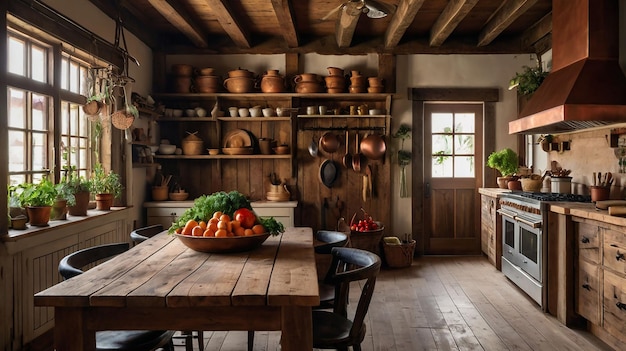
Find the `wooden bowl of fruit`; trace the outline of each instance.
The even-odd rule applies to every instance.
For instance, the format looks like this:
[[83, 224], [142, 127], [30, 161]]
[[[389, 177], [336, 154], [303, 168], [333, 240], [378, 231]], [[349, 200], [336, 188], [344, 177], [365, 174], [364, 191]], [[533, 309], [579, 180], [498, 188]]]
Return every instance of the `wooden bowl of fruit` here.
[[180, 234], [175, 234], [180, 241], [186, 246], [195, 251], [210, 253], [227, 253], [251, 251], [262, 245], [271, 234], [268, 233], [245, 236], [221, 237], [213, 237], [195, 236]]

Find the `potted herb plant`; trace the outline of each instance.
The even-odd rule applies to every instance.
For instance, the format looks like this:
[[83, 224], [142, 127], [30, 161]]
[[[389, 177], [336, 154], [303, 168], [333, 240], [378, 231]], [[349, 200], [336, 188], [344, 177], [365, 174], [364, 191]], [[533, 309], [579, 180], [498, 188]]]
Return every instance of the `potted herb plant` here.
[[106, 172], [100, 163], [95, 166], [91, 182], [91, 191], [95, 194], [96, 204], [96, 209], [101, 210], [109, 210], [113, 203], [113, 200], [121, 195], [123, 187], [121, 183], [119, 175], [112, 171]]
[[59, 194], [59, 198], [67, 199], [68, 212], [70, 215], [79, 216], [86, 216], [89, 203], [91, 183], [89, 180], [79, 175], [74, 166], [64, 170], [64, 174], [61, 179], [57, 187]]
[[496, 151], [490, 154], [487, 161], [487, 166], [488, 166], [497, 170], [501, 173], [501, 177], [497, 177], [497, 181], [500, 188], [507, 188], [507, 183], [514, 178], [512, 177], [517, 171], [519, 167], [518, 164], [518, 156], [516, 152], [509, 148], [506, 148], [499, 151]]
[[542, 83], [545, 78], [549, 73], [544, 71], [539, 63], [536, 67], [523, 66], [523, 73], [518, 73], [510, 80], [509, 85], [509, 90], [517, 88], [520, 95], [525, 96], [529, 96], [533, 94], [539, 87]]
[[19, 185], [16, 190], [17, 198], [21, 206], [25, 208], [27, 212], [30, 224], [34, 226], [46, 226], [50, 219], [51, 210], [55, 200], [57, 197], [57, 190], [54, 184], [45, 176], [38, 184], [26, 183]]

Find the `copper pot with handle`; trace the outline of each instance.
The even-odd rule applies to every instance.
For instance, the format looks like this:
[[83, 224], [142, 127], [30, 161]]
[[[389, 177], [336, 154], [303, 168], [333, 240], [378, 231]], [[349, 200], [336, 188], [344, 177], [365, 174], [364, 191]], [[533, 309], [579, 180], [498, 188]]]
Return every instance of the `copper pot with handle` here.
[[363, 138], [360, 143], [361, 153], [368, 158], [373, 160], [377, 160], [383, 157], [386, 151], [386, 143], [384, 139], [381, 135], [377, 134], [370, 134]]

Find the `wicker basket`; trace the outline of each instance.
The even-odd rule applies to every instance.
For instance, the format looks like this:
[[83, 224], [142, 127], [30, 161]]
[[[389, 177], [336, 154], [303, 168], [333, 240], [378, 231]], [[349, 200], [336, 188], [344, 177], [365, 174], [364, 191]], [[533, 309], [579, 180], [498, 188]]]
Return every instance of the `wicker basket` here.
[[412, 239], [412, 241], [398, 245], [392, 244], [383, 243], [384, 255], [385, 261], [389, 267], [394, 268], [401, 268], [408, 267], [412, 265], [416, 241]]
[[186, 141], [182, 141], [182, 146], [183, 154], [186, 155], [201, 155], [204, 149], [203, 141], [194, 141], [184, 140]]
[[349, 239], [349, 246], [351, 247], [369, 251], [374, 253], [380, 256], [380, 243], [382, 239], [384, 232], [384, 227], [381, 222], [377, 222], [379, 228], [375, 230], [362, 232], [355, 231], [351, 231]]

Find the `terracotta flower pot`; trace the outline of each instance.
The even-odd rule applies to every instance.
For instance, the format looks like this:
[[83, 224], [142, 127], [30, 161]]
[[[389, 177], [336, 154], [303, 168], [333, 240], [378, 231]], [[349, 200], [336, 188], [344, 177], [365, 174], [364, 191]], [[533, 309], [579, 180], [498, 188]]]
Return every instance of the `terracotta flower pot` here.
[[106, 211], [110, 210], [110, 209], [113, 204], [113, 200], [114, 198], [112, 194], [97, 194], [95, 195], [96, 205], [96, 209], [98, 210], [102, 210]]
[[75, 205], [68, 207], [68, 213], [73, 216], [86, 216], [89, 203], [90, 195], [90, 191], [81, 191], [74, 194], [75, 198]]
[[49, 221], [52, 208], [51, 206], [42, 206], [32, 207], [28, 206], [30, 207], [26, 207], [27, 213], [28, 213], [29, 223], [34, 226], [47, 226]]
[[54, 204], [51, 212], [50, 219], [55, 220], [63, 220], [67, 219], [67, 214], [68, 210], [67, 205], [67, 200], [65, 199], [57, 199]]

